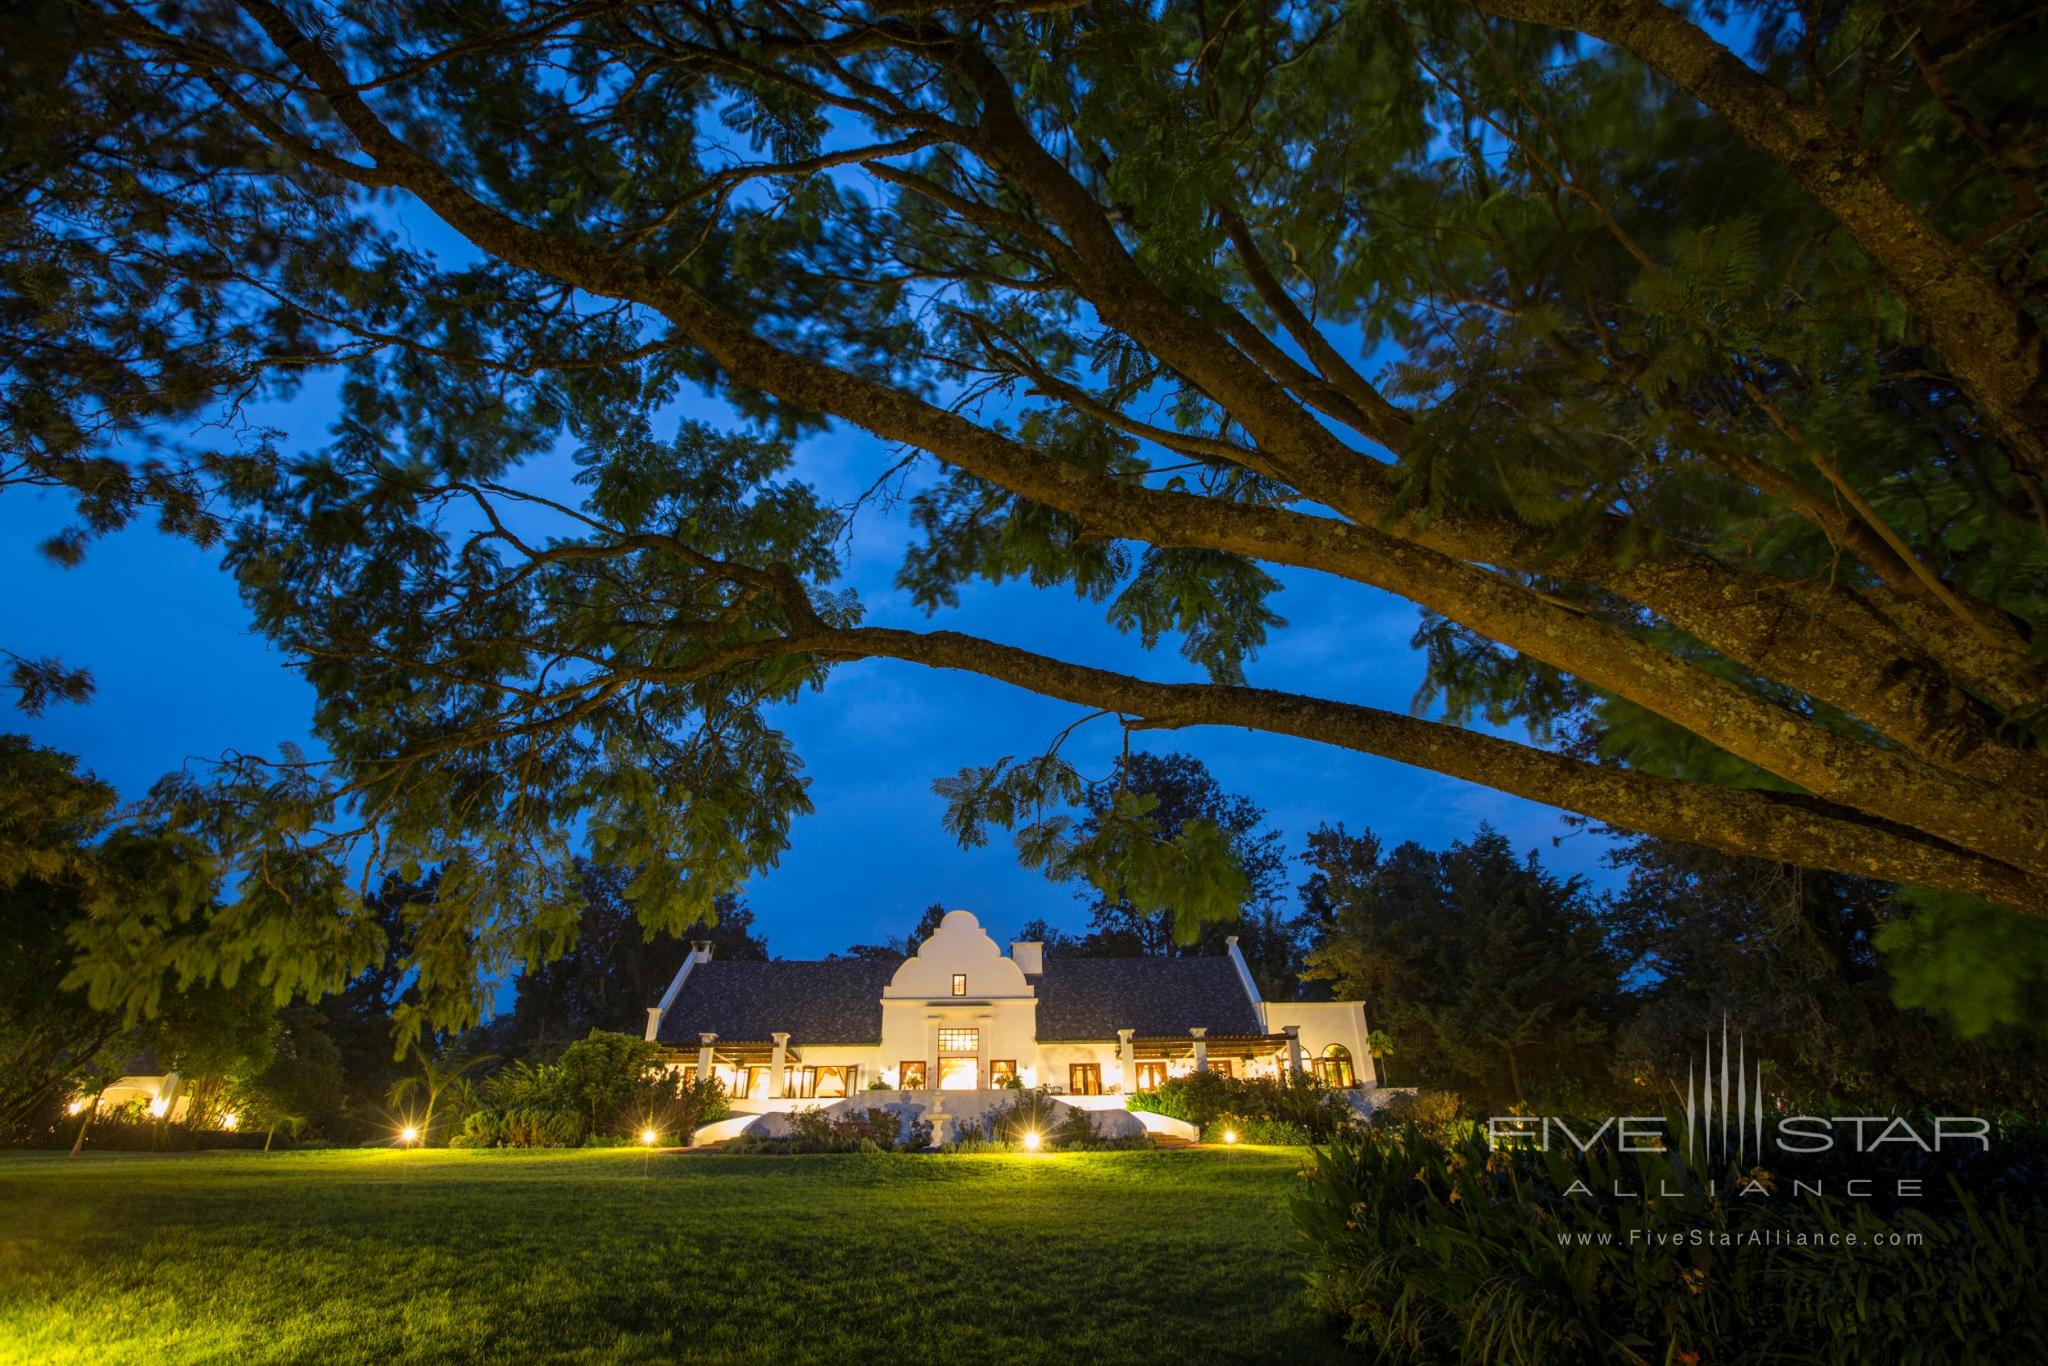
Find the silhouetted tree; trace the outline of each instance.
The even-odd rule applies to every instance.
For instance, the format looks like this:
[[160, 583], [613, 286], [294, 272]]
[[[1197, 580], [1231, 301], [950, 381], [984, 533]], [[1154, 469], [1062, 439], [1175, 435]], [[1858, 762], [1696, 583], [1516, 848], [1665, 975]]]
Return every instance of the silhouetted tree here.
[[656, 1004], [695, 941], [709, 941], [715, 958], [766, 960], [768, 944], [753, 932], [754, 915], [735, 893], [718, 899], [716, 923], [686, 926], [680, 933], [650, 932], [636, 914], [630, 892], [637, 871], [578, 859], [576, 866], [586, 907], [571, 944], [561, 955], [518, 976], [512, 1011], [484, 1033], [478, 1043], [508, 1057], [553, 1052], [597, 1029], [639, 1034], [647, 1008]]
[[1504, 836], [1484, 825], [1471, 839], [1436, 854], [1410, 841], [1379, 857], [1375, 838], [1320, 830], [1307, 855], [1319, 878], [1312, 895], [1328, 917], [1308, 971], [1334, 981], [1339, 994], [1364, 998], [1372, 1025], [1387, 1032], [1404, 1060], [1406, 1078], [1450, 1087], [1481, 1103], [1527, 1102], [1532, 1094], [1608, 1084], [1609, 1037], [1621, 998], [1620, 967], [1605, 945], [1602, 926], [1580, 879], [1559, 879], [1543, 871], [1533, 856], [1517, 860]]
[[948, 909], [943, 903], [935, 901], [926, 908], [916, 925], [905, 935], [891, 938], [879, 944], [851, 944], [842, 957], [880, 961], [892, 961], [908, 957], [915, 953], [921, 944], [935, 932]]

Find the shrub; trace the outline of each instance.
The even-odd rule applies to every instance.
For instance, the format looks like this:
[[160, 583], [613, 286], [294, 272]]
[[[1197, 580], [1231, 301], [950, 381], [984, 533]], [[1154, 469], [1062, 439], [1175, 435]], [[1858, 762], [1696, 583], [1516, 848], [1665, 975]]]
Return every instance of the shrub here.
[[449, 1140], [450, 1148], [485, 1148], [499, 1146], [502, 1139], [503, 1128], [498, 1112], [478, 1109], [465, 1116], [462, 1129]]
[[1292, 1123], [1281, 1120], [1226, 1115], [1211, 1122], [1202, 1132], [1203, 1141], [1209, 1143], [1227, 1142], [1226, 1134], [1234, 1134], [1236, 1141], [1251, 1144], [1304, 1146], [1312, 1142], [1307, 1132]]
[[583, 1137], [581, 1117], [573, 1111], [555, 1110], [537, 1106], [516, 1108], [505, 1112], [499, 1118], [498, 1139], [504, 1146], [530, 1148], [552, 1148], [577, 1146]]
[[1455, 1092], [1426, 1090], [1412, 1093], [1393, 1093], [1374, 1107], [1370, 1123], [1383, 1128], [1399, 1128], [1413, 1126], [1432, 1136], [1451, 1142], [1460, 1141], [1480, 1132], [1476, 1122], [1461, 1118], [1462, 1100]]
[[[649, 1126], [686, 1145], [701, 1125], [727, 1116], [730, 1107], [722, 1085], [711, 1076], [684, 1081], [679, 1073], [659, 1068], [658, 1046], [623, 1034], [594, 1031], [585, 1039], [569, 1046], [557, 1062], [538, 1065], [520, 1062], [501, 1069], [476, 1088], [474, 1106], [451, 1146], [573, 1146], [593, 1136], [633, 1141]], [[564, 1138], [561, 1119], [534, 1120], [539, 1114], [566, 1118], [571, 1132]], [[513, 1115], [529, 1116], [515, 1126]]]
[[1043, 1088], [1016, 1091], [1005, 1105], [986, 1112], [982, 1124], [985, 1138], [1001, 1144], [1021, 1144], [1027, 1133], [1038, 1133], [1044, 1142], [1054, 1142], [1053, 1136], [1060, 1119], [1060, 1112], [1068, 1109], [1053, 1101]]
[[[1360, 1130], [1315, 1153], [1292, 1210], [1318, 1257], [1310, 1298], [1344, 1326], [1348, 1342], [1381, 1359], [1486, 1362], [1617, 1361], [1689, 1362], [2039, 1360], [2048, 1352], [2048, 1299], [2037, 1292], [2048, 1265], [2048, 1225], [2031, 1172], [1963, 1169], [1955, 1182], [1938, 1182], [1936, 1160], [1892, 1149], [1844, 1160], [1774, 1154], [1771, 1171], [1711, 1170], [1656, 1153], [1491, 1150], [1477, 1133], [1449, 1143], [1412, 1126]], [[1869, 1176], [1874, 1187], [1923, 1172], [1928, 1200], [1902, 1204], [1819, 1196], [1790, 1184]], [[1976, 1194], [2002, 1186], [2023, 1192], [2023, 1205]], [[1919, 1246], [1881, 1246], [1890, 1234], [1918, 1234]], [[1619, 1190], [1659, 1193], [1657, 1198], [1612, 1197]], [[1761, 1189], [1738, 1195], [1746, 1178]]]
[[723, 1150], [729, 1153], [775, 1154], [869, 1152], [920, 1150], [929, 1146], [933, 1135], [930, 1123], [917, 1119], [906, 1124], [897, 1113], [884, 1109], [864, 1109], [831, 1116], [822, 1108], [814, 1107], [790, 1112], [790, 1132], [783, 1136], [743, 1135], [726, 1143]]
[[1088, 1111], [1075, 1107], [1062, 1107], [1065, 1112], [1047, 1137], [1051, 1146], [1057, 1149], [1075, 1148], [1090, 1144], [1101, 1137], [1094, 1126], [1093, 1117]]
[[1287, 1126], [1314, 1142], [1324, 1142], [1356, 1125], [1358, 1114], [1339, 1094], [1308, 1073], [1290, 1077], [1237, 1079], [1214, 1073], [1195, 1073], [1171, 1079], [1155, 1090], [1132, 1093], [1126, 1103], [1129, 1110], [1154, 1112], [1187, 1122], [1204, 1131], [1217, 1119], [1228, 1115], [1248, 1123], [1269, 1120]]

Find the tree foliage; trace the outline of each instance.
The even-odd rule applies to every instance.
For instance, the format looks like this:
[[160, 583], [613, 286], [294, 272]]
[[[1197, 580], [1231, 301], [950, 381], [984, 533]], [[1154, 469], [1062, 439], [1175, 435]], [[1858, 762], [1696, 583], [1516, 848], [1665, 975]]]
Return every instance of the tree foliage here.
[[[636, 872], [632, 901], [657, 931], [710, 921], [720, 896], [774, 861], [807, 798], [775, 711], [853, 660], [884, 657], [982, 674], [1147, 728], [1228, 725], [1311, 739], [1433, 769], [1641, 832], [2048, 914], [2048, 675], [2044, 670], [2048, 439], [2037, 140], [2044, 19], [2027, 5], [1726, 6], [1714, 34], [1654, 0], [826, 5], [764, 0], [659, 10], [608, 0], [486, 0], [367, 8], [272, 0], [186, 6], [38, 0], [9, 37], [0, 294], [0, 480], [69, 489], [79, 521], [48, 548], [62, 560], [139, 514], [224, 550], [261, 628], [313, 681], [329, 763], [239, 761], [158, 789], [150, 817], [237, 890], [215, 915], [146, 903], [94, 918], [83, 977], [97, 1000], [147, 1010], [166, 979], [254, 973], [277, 993], [339, 987], [380, 953], [349, 852], [408, 878], [441, 868], [434, 908], [408, 946], [419, 998], [399, 1009], [404, 1030], [458, 1028], [483, 1008], [481, 984], [559, 952], [583, 904], [572, 848]], [[1162, 683], [943, 630], [872, 621], [839, 580], [847, 518], [790, 474], [790, 440], [835, 425], [863, 429], [921, 464], [900, 586], [932, 612], [979, 579], [1066, 590], [1148, 645], [1172, 640], [1205, 681]], [[1391, 591], [1418, 603], [1440, 720], [1250, 685], [1283, 567]], [[1171, 837], [1134, 793], [1084, 837], [1060, 814], [1017, 826], [1024, 858], [1199, 927], [1244, 905], [1220, 829], [1194, 821]], [[1081, 795], [1055, 759], [989, 765], [953, 790], [961, 834]], [[329, 439], [287, 454], [257, 415], [319, 373], [340, 395]], [[1523, 743], [1462, 724], [1475, 718], [1583, 732], [1584, 750]], [[742, 430], [674, 419], [694, 387], [726, 398]], [[15, 680], [32, 701], [61, 696], [76, 667], [49, 659]], [[564, 495], [544, 465], [567, 447], [580, 473]]]
[[1310, 958], [1310, 975], [1334, 980], [1342, 996], [1367, 1000], [1371, 1022], [1394, 1036], [1403, 1055], [1422, 1062], [1436, 1084], [1449, 1084], [1462, 1095], [1527, 1105], [1533, 1093], [1605, 1085], [1623, 964], [1611, 951], [1594, 902], [1578, 879], [1561, 880], [1540, 869], [1533, 854], [1518, 861], [1504, 836], [1484, 825], [1472, 838], [1437, 854], [1409, 842], [1382, 856], [1375, 838], [1325, 826], [1310, 839], [1313, 899], [1331, 908], [1327, 929]]
[[636, 879], [633, 871], [579, 860], [577, 867], [585, 905], [572, 942], [560, 957], [530, 966], [516, 979], [512, 1010], [486, 1027], [491, 1046], [505, 1055], [549, 1055], [597, 1030], [637, 1032], [644, 1024], [646, 1007], [659, 1000], [695, 942], [707, 942], [718, 959], [760, 960], [768, 957], [766, 940], [753, 932], [754, 915], [734, 893], [719, 897], [715, 922], [685, 927], [679, 934], [655, 930], [640, 919], [630, 889]]

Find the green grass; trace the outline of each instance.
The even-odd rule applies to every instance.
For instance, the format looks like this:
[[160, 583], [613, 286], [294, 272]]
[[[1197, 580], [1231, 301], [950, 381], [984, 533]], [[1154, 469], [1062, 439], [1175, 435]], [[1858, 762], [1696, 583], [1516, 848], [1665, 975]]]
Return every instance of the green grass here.
[[1087, 1154], [728, 1156], [701, 1154], [333, 1151], [275, 1154], [0, 1156], [0, 1359], [11, 1361], [522, 1361], [1139, 1362], [1312, 1361], [1337, 1358], [1336, 1338], [1304, 1308], [1300, 1284], [1307, 1257], [1284, 1208], [1299, 1156], [1290, 1150], [1245, 1148]]

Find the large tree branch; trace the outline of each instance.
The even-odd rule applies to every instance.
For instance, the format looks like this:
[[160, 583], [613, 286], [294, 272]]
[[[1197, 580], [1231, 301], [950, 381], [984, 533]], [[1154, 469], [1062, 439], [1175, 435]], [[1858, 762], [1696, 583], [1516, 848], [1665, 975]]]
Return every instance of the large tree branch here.
[[1680, 13], [1655, 0], [1475, 0], [1478, 8], [1498, 15], [1575, 30], [1626, 49], [1716, 112], [1777, 163], [1839, 220], [1866, 254], [1895, 281], [1903, 298], [1926, 325], [1936, 351], [2004, 438], [2017, 466], [2034, 478], [2048, 476], [2048, 342], [2025, 307], [1887, 183], [1875, 158], [1855, 135], [1832, 121], [1824, 104], [1797, 102]]
[[[1426, 520], [1398, 512], [1396, 472], [1347, 449], [1310, 417], [1270, 375], [1206, 324], [1168, 299], [1130, 257], [1100, 204], [1030, 133], [999, 67], [967, 43], [948, 49], [984, 106], [981, 122], [959, 140], [1031, 196], [1073, 246], [1072, 274], [1104, 320], [1141, 343], [1231, 413], [1286, 482], [1349, 517], [1465, 562], [1527, 569], [1573, 577], [1641, 603], [1742, 665], [1861, 717], [1917, 755], [1943, 766], [2045, 772], [2035, 761], [2001, 756], [1993, 718], [1956, 693], [1943, 665], [1962, 650], [1983, 664], [1983, 644], [1963, 622], [1944, 632], [1923, 615], [1914, 619], [1934, 629], [1916, 640], [1901, 639], [1894, 628], [1823, 594], [1799, 594], [1821, 648], [1777, 611], [1790, 600], [1784, 580], [1678, 552], [1639, 559], [1640, 538], [1623, 518], [1610, 515], [1572, 554], [1558, 555], [1546, 532], [1479, 511], [1441, 508]], [[2002, 705], [2032, 701], [2042, 682], [2017, 654], [1989, 674], [2003, 682]]]
[[[651, 281], [639, 263], [532, 230], [474, 199], [393, 134], [350, 87], [338, 63], [262, 0], [247, 6], [291, 59], [326, 91], [337, 114], [367, 153], [483, 249], [594, 290], [650, 302], [743, 382], [817, 409], [840, 414], [879, 434], [932, 450], [1016, 491], [1079, 516], [1101, 530], [1162, 544], [1204, 544], [1282, 563], [1303, 564], [1302, 544], [1318, 542], [1338, 550], [1342, 569], [1324, 553], [1305, 567], [1330, 569], [1397, 592], [1633, 701], [1820, 795], [1903, 820], [1945, 798], [1955, 814], [1931, 822], [1939, 835], [2023, 864], [2041, 856], [2038, 837], [2022, 832], [2025, 815], [1970, 782], [1839, 737], [1593, 620], [1561, 610], [1485, 571], [1365, 527], [1348, 527], [1264, 509], [1227, 508], [1199, 499], [1122, 486], [1083, 471], [1050, 464], [973, 423], [889, 387], [772, 346], [689, 289], [669, 280]], [[1125, 268], [1136, 270], [1115, 240], [1084, 245], [1088, 224], [1076, 219], [1077, 258], [1112, 249]], [[1275, 524], [1247, 536], [1251, 520]]]
[[[1071, 512], [1095, 530], [1159, 544], [1196, 544], [1334, 572], [1388, 588], [1642, 705], [1817, 794], [2028, 868], [2042, 864], [2048, 822], [2034, 809], [2039, 803], [1837, 735], [1642, 643], [1599, 620], [1563, 610], [1486, 570], [1372, 528], [1129, 486], [1048, 460], [980, 426], [899, 390], [776, 347], [684, 286], [627, 257], [525, 226], [477, 200], [390, 131], [353, 90], [337, 61], [264, 0], [245, 5], [290, 59], [322, 88], [337, 116], [376, 163], [483, 250], [602, 294], [648, 302], [741, 381], [820, 411], [836, 413], [878, 434], [928, 449], [1025, 496]], [[1270, 386], [1229, 374], [1230, 385], [1307, 423], [1300, 409]], [[1074, 231], [1076, 257], [1095, 257], [1104, 244]], [[1191, 316], [1179, 312], [1179, 324], [1238, 356]], [[1136, 307], [1151, 316], [1164, 301], [1140, 278], [1155, 298]], [[1131, 267], [1111, 232], [1109, 246]]]
[[[1962, 889], [2040, 915], [2048, 915], [2048, 881], [1911, 830], [1807, 797], [1674, 780], [1580, 760], [1452, 726], [1380, 709], [1251, 687], [1156, 683], [947, 631], [925, 633], [870, 627], [803, 634], [752, 648], [764, 655], [798, 649], [827, 659], [886, 658], [969, 672], [1090, 708], [1119, 713], [1152, 727], [1235, 726], [1312, 740], [1447, 774], [1630, 829], [1736, 853], [1906, 883]], [[659, 670], [639, 674], [653, 682], [665, 681]]]

